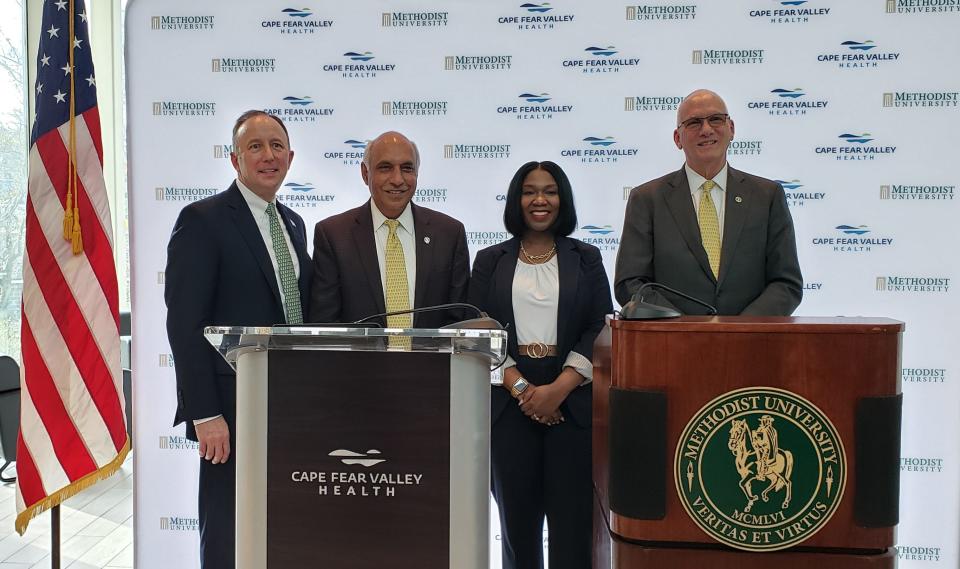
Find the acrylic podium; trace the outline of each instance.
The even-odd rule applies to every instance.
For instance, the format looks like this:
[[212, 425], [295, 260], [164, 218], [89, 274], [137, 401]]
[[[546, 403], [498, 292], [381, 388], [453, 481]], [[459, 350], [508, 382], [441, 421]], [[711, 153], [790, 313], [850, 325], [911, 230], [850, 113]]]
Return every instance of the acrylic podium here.
[[[237, 569], [276, 569], [296, 567], [487, 569], [489, 554], [489, 421], [490, 369], [505, 358], [506, 331], [474, 329], [400, 329], [281, 326], [269, 328], [213, 327], [205, 329], [205, 336], [237, 371], [237, 515]], [[408, 347], [390, 345], [389, 338], [404, 338]]]

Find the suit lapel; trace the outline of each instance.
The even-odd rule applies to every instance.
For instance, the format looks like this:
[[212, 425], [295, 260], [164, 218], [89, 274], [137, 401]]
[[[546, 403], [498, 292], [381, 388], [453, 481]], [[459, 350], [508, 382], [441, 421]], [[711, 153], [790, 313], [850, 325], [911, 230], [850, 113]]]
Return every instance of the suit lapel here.
[[414, 234], [416, 257], [416, 273], [414, 289], [414, 305], [410, 308], [419, 308], [423, 306], [424, 297], [428, 288], [431, 267], [433, 267], [433, 252], [436, 246], [433, 235], [429, 215], [422, 209], [411, 204], [411, 209], [414, 220]]
[[233, 221], [251, 253], [254, 257], [263, 275], [271, 287], [276, 304], [281, 314], [284, 312], [279, 289], [272, 263], [263, 238], [250, 210], [235, 182], [228, 191], [229, 195], [228, 203], [231, 209]]
[[557, 241], [559, 284], [558, 315], [557, 322], [557, 337], [558, 347], [567, 345], [567, 326], [571, 319], [566, 315], [571, 315], [575, 309], [575, 300], [577, 296], [578, 275], [580, 262], [580, 257], [572, 241], [564, 237], [559, 237]]
[[668, 180], [669, 186], [665, 198], [669, 209], [681, 234], [686, 242], [688, 247], [706, 274], [713, 280], [713, 274], [709, 264], [709, 260], [704, 249], [697, 219], [691, 196], [691, 192], [685, 170], [682, 168]]
[[[519, 248], [519, 238], [514, 238], [501, 244], [501, 257], [497, 260], [493, 277], [493, 285], [495, 297], [495, 305], [502, 308], [502, 317], [505, 322], [515, 322], [512, 301], [512, 288], [518, 260]], [[514, 329], [508, 333], [508, 353], [517, 353], [516, 329], [514, 324]]]
[[364, 270], [376, 304], [378, 313], [385, 312], [385, 303], [374, 234], [372, 215], [369, 201], [356, 210], [355, 224], [352, 229], [358, 259]]
[[722, 282], [726, 275], [730, 262], [734, 257], [739, 238], [752, 202], [752, 188], [746, 184], [743, 173], [732, 168], [728, 168], [728, 180], [725, 195], [725, 202], [720, 270], [718, 282]]

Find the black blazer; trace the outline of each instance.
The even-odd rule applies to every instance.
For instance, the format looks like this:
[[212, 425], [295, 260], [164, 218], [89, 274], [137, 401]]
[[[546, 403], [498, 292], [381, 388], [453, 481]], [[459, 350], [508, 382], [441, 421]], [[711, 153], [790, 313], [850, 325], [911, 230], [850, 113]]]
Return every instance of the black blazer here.
[[[559, 291], [557, 333], [559, 364], [555, 374], [562, 372], [562, 365], [571, 350], [592, 360], [594, 341], [605, 324], [605, 315], [613, 312], [609, 284], [600, 253], [596, 247], [568, 237], [558, 237], [556, 241], [559, 278]], [[512, 301], [512, 286], [518, 259], [520, 239], [514, 239], [489, 247], [478, 252], [475, 259], [469, 289], [468, 302], [477, 306], [509, 329], [508, 354], [515, 359], [519, 358]], [[590, 385], [574, 389], [565, 402], [569, 416], [582, 426], [590, 426], [592, 419]], [[491, 420], [495, 422], [512, 397], [505, 389], [497, 387], [492, 390]]]
[[[175, 366], [178, 404], [174, 424], [187, 422], [187, 437], [196, 440], [192, 420], [223, 414], [232, 430], [235, 410], [235, 373], [203, 336], [204, 327], [213, 325], [266, 326], [285, 323], [280, 291], [264, 240], [240, 191], [234, 183], [228, 190], [186, 206], [179, 215], [168, 245], [164, 295], [167, 308], [167, 331]], [[299, 215], [278, 202], [277, 207], [295, 249], [300, 272], [299, 284], [302, 306], [306, 314], [312, 273], [306, 246], [305, 224]]]
[[[313, 275], [309, 322], [351, 322], [386, 311], [375, 240], [370, 200], [363, 205], [316, 223], [314, 235]], [[416, 246], [416, 273], [413, 308], [465, 301], [469, 276], [469, 257], [463, 224], [445, 214], [411, 204]], [[419, 328], [438, 328], [461, 318], [458, 312], [423, 312], [414, 316], [413, 325]]]

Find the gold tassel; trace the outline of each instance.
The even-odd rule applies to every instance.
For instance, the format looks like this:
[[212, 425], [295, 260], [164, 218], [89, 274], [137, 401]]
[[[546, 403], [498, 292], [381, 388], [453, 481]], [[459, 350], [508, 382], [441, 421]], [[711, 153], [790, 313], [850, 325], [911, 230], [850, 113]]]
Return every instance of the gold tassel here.
[[71, 189], [68, 189], [67, 198], [67, 203], [64, 214], [63, 227], [63, 236], [65, 240], [72, 241], [72, 238], [74, 226], [74, 219], [72, 203], [72, 193]]
[[78, 255], [83, 252], [83, 242], [81, 228], [79, 218], [79, 213], [77, 212], [73, 219], [74, 219], [71, 238], [73, 254]]

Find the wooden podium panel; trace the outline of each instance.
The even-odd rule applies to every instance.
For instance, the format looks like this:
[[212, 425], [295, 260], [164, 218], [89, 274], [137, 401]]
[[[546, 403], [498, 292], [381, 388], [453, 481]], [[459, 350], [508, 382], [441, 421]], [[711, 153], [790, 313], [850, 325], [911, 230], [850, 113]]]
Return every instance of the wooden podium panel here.
[[[803, 550], [845, 550], [880, 555], [893, 545], [894, 524], [865, 528], [862, 512], [856, 512], [858, 469], [857, 427], [858, 405], [868, 398], [894, 398], [900, 391], [900, 345], [904, 324], [890, 319], [836, 318], [806, 318], [685, 317], [663, 321], [631, 321], [611, 320], [595, 346], [594, 401], [594, 479], [603, 516], [615, 541], [650, 545], [663, 544], [729, 551], [734, 558], [745, 555], [772, 561], [771, 553], [736, 554], [715, 541], [697, 526], [682, 506], [674, 482], [674, 451], [687, 422], [706, 404], [721, 394], [748, 387], [761, 386], [785, 390], [809, 400], [831, 419], [845, 447], [848, 468], [845, 493], [830, 521], [817, 533], [802, 543]], [[665, 488], [651, 488], [650, 492], [664, 492], [663, 515], [639, 519], [611, 511], [608, 483], [610, 476], [610, 390], [653, 393], [665, 399], [665, 457], [650, 462], [662, 465]], [[634, 554], [651, 559], [662, 552], [637, 550]]]

